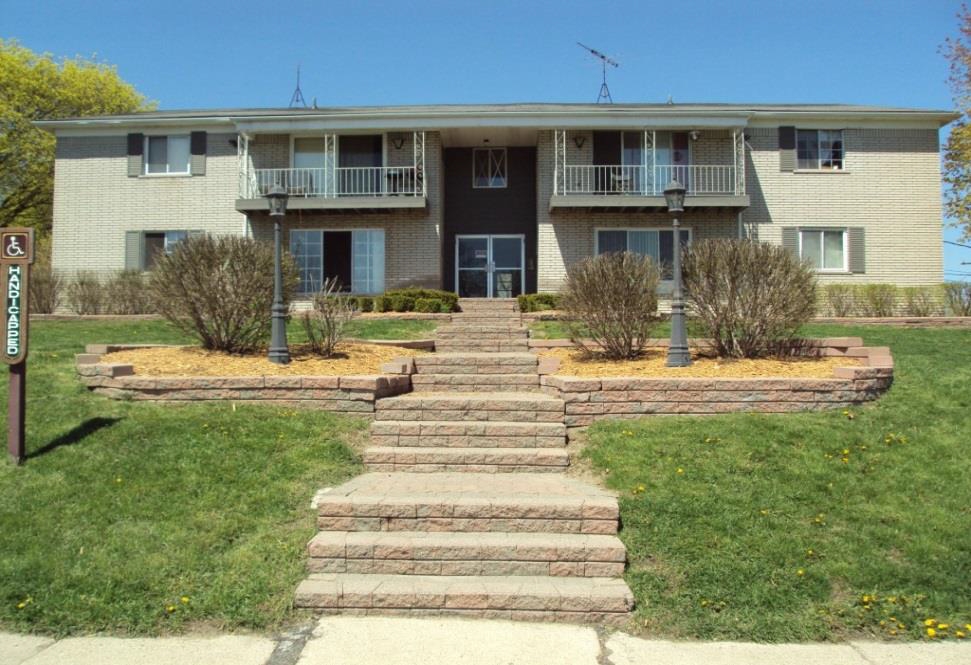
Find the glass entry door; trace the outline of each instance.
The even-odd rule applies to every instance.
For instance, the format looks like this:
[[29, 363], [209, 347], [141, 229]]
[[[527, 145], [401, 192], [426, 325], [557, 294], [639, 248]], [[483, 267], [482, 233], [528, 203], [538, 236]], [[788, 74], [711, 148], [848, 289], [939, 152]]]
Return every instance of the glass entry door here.
[[456, 237], [456, 289], [459, 297], [484, 298], [490, 297], [505, 298], [515, 297], [523, 293], [524, 279], [524, 237], [520, 235], [464, 235]]

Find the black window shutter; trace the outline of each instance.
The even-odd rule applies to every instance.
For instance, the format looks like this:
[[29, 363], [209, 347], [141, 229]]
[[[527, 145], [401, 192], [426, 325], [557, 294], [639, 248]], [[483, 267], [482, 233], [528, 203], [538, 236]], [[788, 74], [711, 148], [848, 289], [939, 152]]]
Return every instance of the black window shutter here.
[[794, 171], [796, 162], [796, 128], [793, 126], [781, 126], [778, 130], [778, 134], [780, 165], [780, 171]]
[[207, 132], [191, 132], [190, 137], [190, 171], [193, 176], [205, 175], [206, 169]]
[[130, 177], [136, 177], [142, 174], [144, 142], [144, 135], [141, 133], [129, 133], [127, 136], [127, 154], [128, 160], [127, 167], [128, 171], [127, 175]]

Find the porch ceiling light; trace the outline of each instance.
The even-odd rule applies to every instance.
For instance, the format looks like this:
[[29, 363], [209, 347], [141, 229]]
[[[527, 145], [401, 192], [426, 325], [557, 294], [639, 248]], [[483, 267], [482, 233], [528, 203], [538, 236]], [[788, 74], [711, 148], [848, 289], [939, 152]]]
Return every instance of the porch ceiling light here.
[[283, 217], [286, 213], [288, 198], [288, 194], [286, 189], [282, 186], [278, 184], [274, 184], [266, 194], [265, 197], [268, 201], [269, 211], [269, 215], [275, 217]]
[[669, 213], [679, 213], [683, 212], [683, 205], [686, 191], [685, 187], [676, 180], [672, 180], [666, 187], [664, 193], [667, 207]]
[[581, 150], [585, 143], [585, 136], [581, 135], [575, 135], [574, 138], [574, 142], [577, 148]]

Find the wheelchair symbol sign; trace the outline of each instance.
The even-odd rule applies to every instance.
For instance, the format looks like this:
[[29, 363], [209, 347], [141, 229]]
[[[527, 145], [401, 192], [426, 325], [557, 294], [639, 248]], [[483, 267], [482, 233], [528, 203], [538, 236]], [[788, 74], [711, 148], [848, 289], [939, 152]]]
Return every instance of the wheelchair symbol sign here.
[[17, 231], [6, 231], [0, 232], [0, 260], [7, 262], [27, 262], [31, 260], [31, 233], [19, 230]]

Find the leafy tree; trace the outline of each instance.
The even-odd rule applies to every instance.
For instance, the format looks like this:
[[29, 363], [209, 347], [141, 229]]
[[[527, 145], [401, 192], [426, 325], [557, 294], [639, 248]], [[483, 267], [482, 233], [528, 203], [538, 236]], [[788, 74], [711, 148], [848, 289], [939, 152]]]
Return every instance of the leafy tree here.
[[154, 107], [129, 84], [122, 80], [114, 67], [81, 58], [55, 60], [50, 54], [39, 55], [13, 41], [0, 39], [0, 226], [24, 225], [48, 231], [51, 224], [55, 140], [53, 135], [32, 125], [32, 121], [149, 110]]
[[946, 39], [942, 50], [950, 65], [949, 82], [951, 86], [955, 103], [962, 115], [953, 125], [946, 146], [944, 158], [944, 180], [950, 186], [946, 193], [946, 206], [948, 215], [953, 219], [952, 224], [960, 229], [964, 240], [971, 240], [971, 12], [965, 4], [958, 13], [959, 33], [957, 37]]

